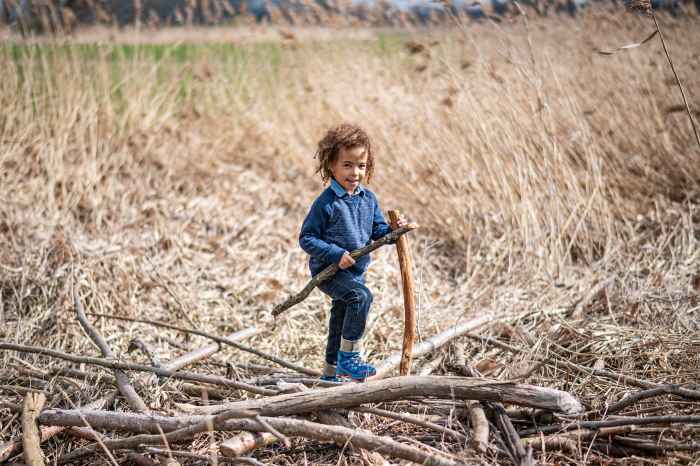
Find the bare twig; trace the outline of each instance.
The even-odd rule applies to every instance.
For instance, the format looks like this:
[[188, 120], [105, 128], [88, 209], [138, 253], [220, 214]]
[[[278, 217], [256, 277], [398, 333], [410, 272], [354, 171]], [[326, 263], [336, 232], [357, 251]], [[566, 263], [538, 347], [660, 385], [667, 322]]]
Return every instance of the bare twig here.
[[[75, 289], [73, 291], [75, 308], [78, 320], [83, 328], [90, 338], [98, 347], [106, 359], [114, 359], [114, 355], [104, 339], [92, 326], [85, 315], [81, 301]], [[128, 376], [121, 369], [115, 369], [115, 375], [119, 391], [126, 399], [131, 407], [138, 412], [147, 412], [149, 409], [130, 383]]]
[[224, 344], [258, 356], [263, 359], [265, 359], [292, 370], [309, 375], [316, 376], [320, 375], [320, 372], [289, 362], [277, 357], [239, 343], [228, 337], [221, 337], [204, 332], [200, 330], [184, 328], [161, 322], [103, 314], [91, 313], [90, 315], [116, 320], [144, 323], [158, 327], [172, 329], [180, 332], [198, 335], [212, 340], [220, 344]]
[[113, 369], [132, 370], [136, 371], [149, 372], [162, 376], [176, 379], [193, 381], [223, 386], [242, 390], [262, 395], [276, 395], [276, 391], [254, 386], [246, 383], [233, 380], [218, 376], [207, 375], [190, 372], [180, 371], [175, 371], [138, 364], [124, 363], [117, 361], [113, 361], [101, 358], [77, 356], [59, 351], [40, 347], [15, 344], [0, 341], [0, 349], [3, 349], [44, 355], [77, 363], [82, 363], [100, 366]]

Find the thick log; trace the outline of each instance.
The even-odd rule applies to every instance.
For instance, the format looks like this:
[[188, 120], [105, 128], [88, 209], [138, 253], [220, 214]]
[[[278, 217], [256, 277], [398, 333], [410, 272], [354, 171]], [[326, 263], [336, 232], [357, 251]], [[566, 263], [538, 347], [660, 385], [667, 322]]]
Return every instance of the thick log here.
[[[416, 309], [414, 285], [412, 268], [413, 266], [410, 248], [406, 235], [399, 237], [396, 242], [396, 247], [402, 280], [402, 287], [404, 302], [404, 329], [402, 349], [402, 356], [400, 362], [400, 375], [404, 376], [410, 374], [413, 347], [415, 342], [416, 324]], [[390, 210], [388, 213], [390, 220], [392, 229], [398, 229], [398, 223], [400, 215], [399, 210]]]
[[[412, 352], [413, 357], [417, 357], [432, 351], [461, 336], [493, 321], [495, 317], [491, 315], [485, 315], [480, 317], [466, 321], [451, 327], [442, 332], [414, 345]], [[402, 352], [398, 352], [383, 361], [376, 367], [377, 373], [372, 379], [379, 379], [388, 376], [400, 363], [402, 359]]]
[[[102, 336], [91, 324], [88, 320], [84, 312], [83, 307], [77, 292], [73, 289], [74, 299], [74, 304], [78, 320], [88, 336], [99, 348], [105, 359], [114, 359], [114, 355], [111, 349]], [[126, 373], [119, 369], [114, 370], [118, 389], [133, 409], [138, 412], [145, 412], [150, 410], [132, 386]]]
[[82, 363], [115, 369], [131, 370], [145, 372], [151, 372], [161, 376], [184, 380], [213, 384], [242, 390], [262, 395], [273, 395], [277, 393], [276, 391], [258, 387], [242, 382], [237, 381], [218, 376], [214, 376], [182, 371], [173, 371], [162, 368], [157, 368], [140, 364], [125, 363], [101, 358], [78, 356], [55, 350], [39, 347], [9, 343], [0, 341], [0, 349], [10, 350], [44, 355], [77, 363]]
[[414, 397], [433, 397], [450, 400], [487, 400], [532, 407], [571, 414], [582, 412], [582, 407], [579, 401], [569, 393], [549, 388], [517, 383], [500, 382], [494, 379], [435, 376], [422, 377], [418, 376], [407, 376], [380, 380], [375, 380], [360, 384], [348, 384], [330, 388], [311, 390], [260, 399], [205, 406], [177, 405], [182, 409], [195, 413], [215, 413], [230, 409], [246, 409], [255, 410], [265, 416], [282, 416], [312, 412], [324, 409], [348, 408], [366, 403], [389, 402]]
[[[290, 297], [282, 303], [275, 306], [272, 311], [272, 315], [276, 317], [290, 308], [304, 300], [319, 284], [333, 276], [339, 269], [338, 264], [331, 264], [312, 278], [306, 286], [301, 291]], [[418, 228], [418, 225], [412, 223], [396, 230], [364, 247], [353, 251], [350, 254], [353, 259], [366, 255], [382, 246], [391, 243], [404, 234]]]
[[44, 466], [44, 460], [40, 445], [41, 441], [39, 430], [36, 422], [36, 418], [46, 402], [46, 398], [43, 393], [28, 393], [24, 399], [22, 415], [22, 425], [24, 456], [26, 464], [30, 466]]
[[[278, 417], [266, 417], [261, 419], [286, 436], [298, 436], [323, 441], [330, 441], [349, 445], [355, 448], [364, 449], [425, 465], [442, 466], [457, 466], [456, 461], [397, 442], [387, 437], [380, 437], [362, 430], [338, 426], [330, 426], [302, 420]], [[208, 422], [199, 421], [195, 426], [168, 432], [165, 436], [158, 434], [150, 435], [144, 434], [117, 440], [103, 440], [102, 445], [111, 450], [132, 449], [140, 445], [160, 445], [165, 438], [170, 444], [187, 439], [196, 434], [199, 428], [206, 430]], [[222, 423], [213, 422], [214, 430], [222, 431], [243, 430], [265, 433], [268, 429], [255, 419], [229, 419]], [[72, 452], [58, 460], [59, 464], [74, 461], [101, 448], [97, 443]], [[101, 421], [95, 416], [96, 412], [80, 412], [91, 425], [98, 425]], [[118, 416], [124, 418], [144, 418], [150, 416], [127, 413], [112, 413], [102, 412], [111, 416]], [[74, 410], [63, 410], [72, 412], [73, 422], [76, 416], [81, 418]], [[119, 425], [126, 425], [130, 422], [121, 421]], [[161, 424], [166, 431], [167, 421]]]

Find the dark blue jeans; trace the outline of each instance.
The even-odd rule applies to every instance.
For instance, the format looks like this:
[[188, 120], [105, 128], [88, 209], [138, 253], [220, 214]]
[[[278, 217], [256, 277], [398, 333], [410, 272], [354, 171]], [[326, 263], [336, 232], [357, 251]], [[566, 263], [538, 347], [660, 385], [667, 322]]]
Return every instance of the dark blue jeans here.
[[333, 365], [337, 363], [338, 352], [340, 347], [341, 337], [347, 340], [356, 341], [360, 339], [364, 333], [366, 321], [373, 299], [372, 292], [364, 285], [364, 275], [355, 275], [346, 270], [339, 270], [335, 276], [319, 285], [319, 289], [332, 298], [332, 307], [330, 313], [328, 336], [326, 351], [326, 362]]

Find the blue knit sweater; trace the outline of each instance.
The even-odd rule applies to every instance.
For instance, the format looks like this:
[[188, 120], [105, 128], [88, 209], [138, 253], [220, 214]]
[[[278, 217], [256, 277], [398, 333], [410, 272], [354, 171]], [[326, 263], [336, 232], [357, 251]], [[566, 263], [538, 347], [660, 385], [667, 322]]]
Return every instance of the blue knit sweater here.
[[[384, 219], [375, 194], [360, 185], [352, 196], [337, 181], [332, 180], [330, 186], [324, 190], [314, 202], [302, 225], [299, 240], [300, 247], [310, 255], [309, 266], [312, 277], [331, 264], [337, 264], [346, 251], [350, 252], [384, 236], [390, 232], [391, 228]], [[356, 275], [364, 274], [371, 260], [368, 254], [357, 259], [355, 264], [347, 270]]]

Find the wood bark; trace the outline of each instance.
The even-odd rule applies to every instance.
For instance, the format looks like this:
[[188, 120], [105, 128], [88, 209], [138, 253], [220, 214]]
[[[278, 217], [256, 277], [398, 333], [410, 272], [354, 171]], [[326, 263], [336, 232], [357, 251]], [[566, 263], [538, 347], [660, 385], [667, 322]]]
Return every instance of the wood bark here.
[[[433, 351], [454, 339], [459, 337], [475, 329], [494, 321], [495, 317], [491, 315], [486, 315], [466, 321], [451, 327], [438, 334], [431, 337], [415, 345], [412, 351], [413, 356], [417, 357]], [[370, 379], [379, 379], [387, 376], [400, 364], [402, 357], [402, 352], [398, 352], [383, 361], [376, 367], [377, 374]]]
[[[282, 303], [275, 306], [272, 311], [272, 315], [276, 317], [290, 308], [304, 300], [319, 284], [333, 276], [339, 269], [338, 264], [331, 264], [312, 278], [304, 288], [299, 292], [291, 296]], [[383, 237], [362, 248], [355, 250], [350, 253], [353, 259], [366, 255], [382, 246], [391, 243], [402, 235], [408, 232], [418, 228], [418, 224], [411, 224], [395, 230]]]
[[101, 358], [82, 356], [78, 356], [55, 350], [39, 347], [9, 343], [5, 342], [0, 342], [0, 349], [10, 350], [28, 353], [40, 354], [77, 363], [84, 363], [114, 369], [131, 370], [145, 372], [151, 372], [161, 376], [170, 377], [175, 379], [193, 381], [223, 386], [242, 390], [262, 395], [273, 395], [278, 392], [276, 391], [254, 386], [246, 383], [228, 379], [224, 377], [207, 375], [197, 373], [181, 371], [173, 371], [162, 368], [157, 368], [140, 364], [125, 363]]
[[581, 412], [582, 407], [579, 401], [569, 393], [549, 388], [523, 384], [502, 382], [493, 379], [438, 376], [408, 376], [379, 380], [375, 380], [360, 384], [348, 384], [335, 387], [269, 397], [263, 399], [242, 401], [216, 405], [203, 406], [177, 405], [182, 409], [197, 413], [214, 413], [229, 409], [249, 409], [258, 411], [262, 415], [281, 416], [316, 411], [322, 409], [346, 408], [366, 403], [386, 402], [415, 397], [433, 397], [445, 399], [478, 400], [487, 400], [532, 407], [573, 414]]
[[[84, 312], [82, 304], [76, 290], [73, 291], [75, 309], [79, 322], [89, 337], [99, 348], [105, 359], [114, 359], [114, 355], [111, 349], [102, 336], [94, 328], [88, 320]], [[145, 403], [132, 386], [126, 373], [119, 369], [115, 369], [114, 371], [119, 391], [125, 398], [131, 407], [138, 412], [145, 412], [149, 410]]]
[[37, 416], [42, 409], [46, 401], [46, 396], [42, 393], [28, 393], [24, 399], [22, 415], [22, 437], [24, 452], [24, 460], [28, 466], [44, 466], [44, 460], [40, 445], [41, 441], [41, 437], [36, 420]]
[[[404, 376], [410, 374], [413, 347], [415, 342], [416, 324], [416, 309], [414, 285], [412, 268], [413, 266], [410, 248], [406, 235], [399, 237], [396, 241], [396, 247], [402, 280], [402, 287], [404, 302], [404, 329], [402, 349], [402, 354], [400, 362], [400, 375]], [[398, 229], [398, 222], [400, 215], [399, 210], [390, 210], [388, 213], [390, 220], [392, 229]]]

